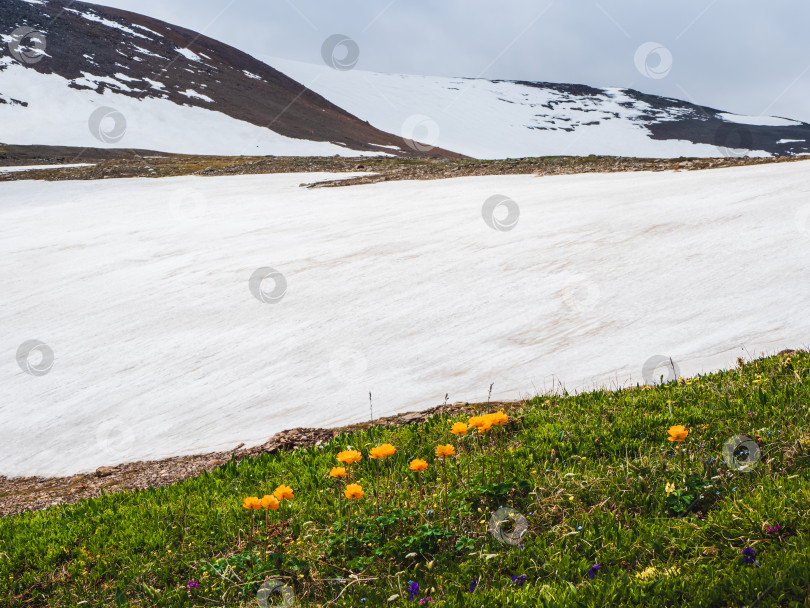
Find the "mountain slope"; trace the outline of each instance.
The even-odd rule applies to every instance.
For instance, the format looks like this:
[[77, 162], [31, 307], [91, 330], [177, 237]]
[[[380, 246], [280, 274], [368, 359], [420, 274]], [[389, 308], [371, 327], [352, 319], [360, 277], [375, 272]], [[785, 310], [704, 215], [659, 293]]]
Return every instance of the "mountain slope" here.
[[673, 99], [647, 95], [634, 90], [580, 85], [383, 74], [359, 71], [336, 72], [325, 67], [275, 58], [265, 58], [272, 65], [380, 129], [478, 158], [498, 158], [555, 155], [605, 155], [668, 158], [681, 156], [714, 157], [749, 154], [753, 156], [810, 154], [810, 124], [780, 118], [739, 116]]
[[810, 154], [810, 125], [788, 119], [743, 117], [701, 106], [626, 89], [543, 83], [380, 74], [272, 59], [266, 63], [208, 37], [142, 15], [86, 3], [63, 0], [3, 0], [0, 19], [0, 141], [17, 144], [93, 147], [112, 146], [194, 154], [239, 155], [323, 155], [392, 154], [402, 156], [467, 156], [493, 158], [588, 154], [664, 158], [684, 156], [712, 157], [749, 154], [756, 156]]
[[[0, 31], [4, 43], [0, 60], [0, 141], [17, 144], [136, 147], [183, 153], [325, 155], [366, 153], [417, 156], [424, 154], [407, 146], [401, 138], [381, 131], [360, 120], [285, 75], [241, 51], [195, 32], [138, 14], [85, 3], [56, 0], [4, 0], [0, 12]], [[21, 27], [43, 32], [25, 37], [20, 48]], [[432, 155], [447, 156], [443, 150], [432, 150]]]

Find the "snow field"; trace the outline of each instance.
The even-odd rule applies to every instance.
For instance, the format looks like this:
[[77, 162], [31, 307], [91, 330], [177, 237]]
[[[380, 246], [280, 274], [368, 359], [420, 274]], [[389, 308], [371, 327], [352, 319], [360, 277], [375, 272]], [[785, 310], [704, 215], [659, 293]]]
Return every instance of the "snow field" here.
[[[330, 426], [368, 419], [368, 391], [373, 393], [375, 417], [432, 406], [444, 400], [483, 401], [492, 382], [492, 399], [515, 399], [564, 384], [569, 391], [640, 383], [643, 363], [655, 355], [672, 356], [685, 376], [734, 364], [736, 358], [810, 343], [810, 321], [804, 309], [810, 290], [810, 210], [806, 162], [697, 172], [479, 177], [307, 190], [298, 185], [331, 176], [308, 174], [113, 180], [98, 182], [10, 182], [0, 184], [0, 281], [4, 286], [0, 309], [0, 441], [0, 475], [67, 474], [116, 463], [259, 444], [279, 430], [300, 426]], [[287, 290], [276, 303], [263, 303], [251, 293], [250, 277], [260, 268], [272, 268], [283, 275]], [[28, 340], [41, 340], [54, 354], [53, 368], [42, 375], [24, 372], [15, 355]], [[481, 216], [485, 201], [495, 194], [510, 198], [520, 211], [516, 226], [504, 231], [506, 204], [494, 210], [496, 221]], [[265, 280], [260, 296], [280, 284]]]

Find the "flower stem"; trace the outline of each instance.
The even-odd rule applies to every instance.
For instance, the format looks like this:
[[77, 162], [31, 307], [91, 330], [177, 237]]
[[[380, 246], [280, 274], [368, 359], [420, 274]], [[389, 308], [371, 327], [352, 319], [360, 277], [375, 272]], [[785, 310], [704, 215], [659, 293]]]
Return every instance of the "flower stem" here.
[[377, 512], [378, 516], [380, 512], [379, 503], [378, 491], [379, 481], [379, 461], [375, 459], [375, 482], [374, 493], [376, 505]]
[[446, 467], [446, 458], [442, 458], [442, 463], [443, 473], [445, 485], [445, 494], [444, 498], [445, 506], [445, 522], [449, 521], [449, 514], [448, 499], [447, 497], [449, 489], [448, 482]]
[[473, 450], [471, 449], [466, 452], [466, 472], [467, 470], [466, 476], [468, 480], [470, 477], [470, 461], [473, 455]]
[[349, 534], [350, 536], [351, 524], [351, 501], [348, 501], [348, 513], [347, 526], [346, 535], [344, 538], [344, 558], [346, 554], [346, 544]]
[[[502, 437], [502, 431], [498, 431], [498, 444], [499, 462], [500, 468], [499, 479], [499, 483], [503, 483], [504, 472], [503, 465], [503, 450], [505, 447], [505, 442], [501, 441]], [[503, 447], [499, 444], [504, 443]]]
[[264, 558], [266, 563], [267, 557], [267, 552], [269, 541], [269, 529], [268, 520], [269, 510], [265, 508], [265, 533], [266, 537], [264, 545]]

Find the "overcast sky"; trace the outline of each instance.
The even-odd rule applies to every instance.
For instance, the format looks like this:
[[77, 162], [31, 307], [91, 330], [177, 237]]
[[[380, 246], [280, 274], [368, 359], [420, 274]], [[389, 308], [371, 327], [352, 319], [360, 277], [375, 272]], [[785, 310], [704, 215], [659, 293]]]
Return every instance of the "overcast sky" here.
[[232, 45], [264, 60], [273, 56], [319, 64], [323, 40], [336, 33], [355, 39], [361, 51], [357, 69], [398, 73], [514, 79], [625, 87], [682, 99], [738, 113], [776, 115], [810, 121], [810, 37], [806, 33], [810, 4], [801, 0], [767, 2], [748, 0], [680, 0], [676, 2], [654, 2], [647, 0], [375, 0], [101, 0], [97, 3], [139, 12], [190, 28]]

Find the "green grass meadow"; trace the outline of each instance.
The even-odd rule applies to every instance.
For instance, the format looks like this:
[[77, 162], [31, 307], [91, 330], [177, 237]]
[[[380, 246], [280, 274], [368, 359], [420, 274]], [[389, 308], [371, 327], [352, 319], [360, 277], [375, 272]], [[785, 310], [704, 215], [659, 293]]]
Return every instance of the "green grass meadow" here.
[[[537, 397], [504, 410], [510, 422], [484, 433], [451, 434], [451, 426], [469, 416], [434, 416], [423, 424], [371, 429], [337, 437], [326, 445], [231, 462], [210, 473], [165, 488], [125, 492], [0, 520], [0, 606], [19, 607], [411, 606], [462, 607], [612, 607], [639, 606], [810, 607], [810, 416], [810, 353], [800, 352], [742, 363], [734, 369], [657, 386]], [[281, 483], [293, 488], [294, 497], [277, 510], [244, 509], [244, 497], [269, 495]], [[349, 467], [349, 479], [330, 478], [338, 453], [349, 448], [361, 451], [364, 459]], [[369, 459], [370, 449], [384, 443], [393, 444], [397, 453], [381, 460]], [[365, 497], [349, 501], [342, 492], [347, 482], [362, 485]], [[668, 441], [667, 429], [682, 424], [689, 432], [684, 442]], [[441, 461], [434, 452], [438, 445], [451, 444], [457, 453]], [[407, 463], [416, 458], [429, 462], [422, 474], [412, 473]]]

